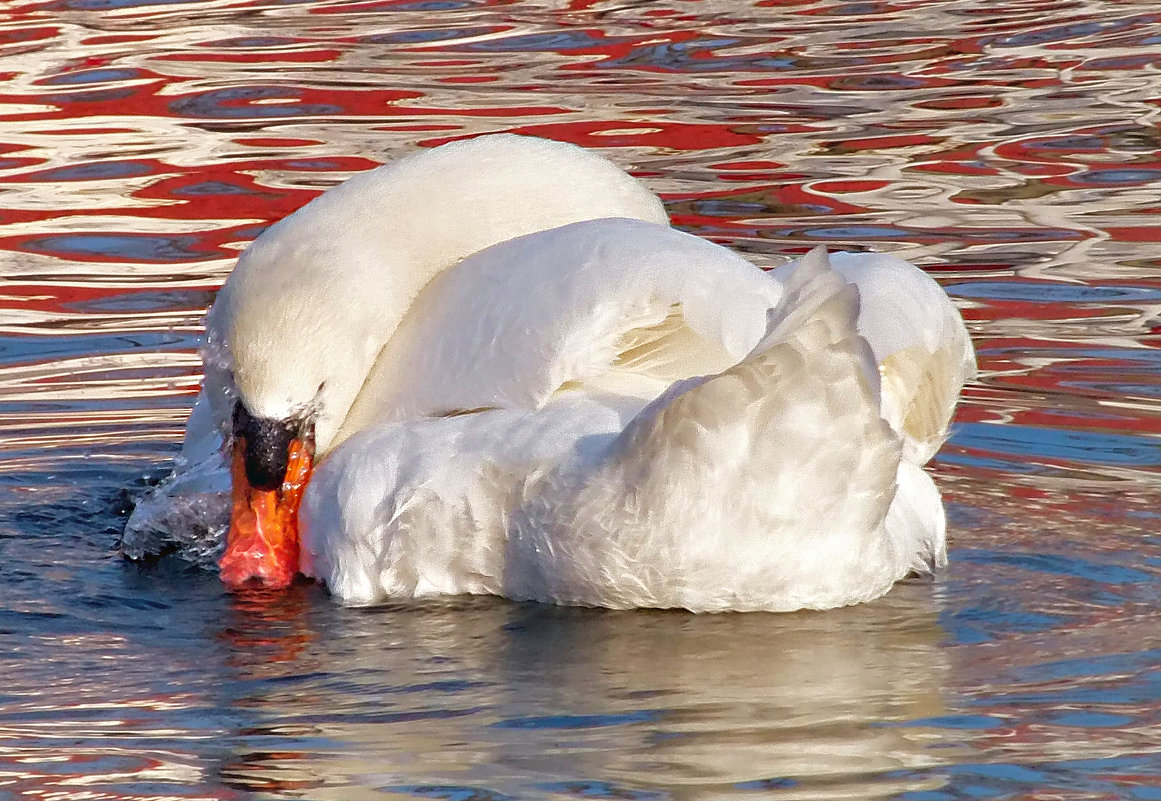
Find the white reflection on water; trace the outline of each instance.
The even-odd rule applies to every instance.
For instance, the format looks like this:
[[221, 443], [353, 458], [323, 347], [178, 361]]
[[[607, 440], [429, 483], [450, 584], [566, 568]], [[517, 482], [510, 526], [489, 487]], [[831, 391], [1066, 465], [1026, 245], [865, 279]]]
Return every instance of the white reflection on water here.
[[[456, 786], [460, 793], [521, 795], [528, 792], [572, 794], [591, 781], [610, 794], [645, 792], [647, 797], [713, 798], [725, 793], [780, 789], [789, 797], [824, 798], [853, 781], [861, 783], [860, 797], [888, 797], [904, 789], [940, 785], [938, 775], [917, 782], [909, 772], [892, 780], [891, 771], [930, 769], [948, 760], [931, 746], [941, 738], [937, 730], [896, 725], [942, 714], [946, 668], [929, 585], [904, 586], [889, 601], [833, 614], [692, 616], [668, 613], [623, 614], [515, 606], [496, 601], [366, 613], [349, 610], [324, 638], [301, 645], [294, 661], [301, 680], [246, 700], [263, 721], [257, 729], [307, 738], [328, 759], [240, 751], [225, 768], [231, 783], [256, 789], [287, 784], [319, 798], [348, 798], [353, 787], [374, 787], [403, 795], [430, 795], [422, 787]], [[240, 669], [249, 678], [283, 670], [262, 658]], [[344, 676], [334, 676], [329, 664], [341, 660]]]

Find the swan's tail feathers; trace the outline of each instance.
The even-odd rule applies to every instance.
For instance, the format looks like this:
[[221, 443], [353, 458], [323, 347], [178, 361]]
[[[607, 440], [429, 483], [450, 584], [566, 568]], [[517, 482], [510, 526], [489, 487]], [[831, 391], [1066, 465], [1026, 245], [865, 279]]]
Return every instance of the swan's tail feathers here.
[[[648, 439], [654, 447], [678, 447], [707, 456], [716, 451], [743, 450], [751, 459], [736, 461], [739, 473], [755, 467], [764, 459], [777, 460], [788, 442], [832, 447], [858, 433], [857, 441], [882, 443], [887, 451], [898, 446], [888, 427], [878, 417], [878, 371], [870, 349], [855, 327], [860, 307], [858, 289], [830, 268], [825, 251], [818, 247], [804, 258], [786, 283], [784, 301], [770, 311], [767, 332], [747, 358], [721, 374], [679, 382], [632, 420], [617, 443], [626, 458], [635, 450], [643, 454], [653, 449], [642, 447]], [[738, 437], [724, 438], [713, 436], [729, 430]]]
[[[559, 475], [553, 502], [529, 510], [514, 539], [520, 551], [539, 564], [538, 575], [553, 577], [553, 600], [611, 606], [679, 606], [695, 610], [734, 609], [782, 610], [843, 605], [876, 597], [907, 572], [911, 556], [896, 554], [884, 530], [900, 460], [900, 441], [879, 415], [874, 359], [856, 328], [858, 291], [832, 269], [820, 250], [804, 260], [787, 285], [788, 310], [772, 316], [766, 337], [742, 362], [719, 374], [680, 382], [638, 414], [601, 454], [570, 474]], [[574, 565], [594, 565], [583, 584], [568, 580]], [[626, 587], [651, 587], [652, 597], [622, 597]], [[594, 575], [613, 577], [599, 590]]]
[[[863, 376], [877, 402], [880, 390], [880, 377], [875, 361], [867, 344], [858, 334], [855, 322], [859, 316], [861, 301], [857, 287], [832, 268], [825, 248], [819, 245], [797, 261], [783, 277], [784, 293], [781, 302], [767, 312], [767, 332], [751, 354], [751, 358], [786, 338], [791, 337], [809, 321], [826, 326], [832, 340], [842, 334], [847, 335], [850, 346], [859, 352]], [[828, 312], [820, 314], [820, 309], [828, 304], [832, 304]]]

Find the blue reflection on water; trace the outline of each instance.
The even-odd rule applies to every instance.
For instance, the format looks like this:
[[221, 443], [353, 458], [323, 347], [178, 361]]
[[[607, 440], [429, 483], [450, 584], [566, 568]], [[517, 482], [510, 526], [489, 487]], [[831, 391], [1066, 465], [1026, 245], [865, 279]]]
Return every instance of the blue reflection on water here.
[[81, 70], [55, 75], [43, 80], [44, 85], [75, 85], [79, 84], [112, 82], [132, 79], [142, 76], [141, 71], [136, 69], [102, 68], [103, 69]]
[[1014, 635], [1049, 631], [1067, 623], [1069, 619], [1067, 615], [1032, 612], [1018, 606], [1018, 602], [1009, 602], [995, 598], [982, 599], [978, 604], [969, 605], [940, 615], [940, 623], [947, 631], [953, 643], [962, 644], [981, 644]]
[[114, 353], [138, 349], [153, 352], [176, 350], [194, 350], [198, 339], [191, 333], [164, 331], [149, 332], [79, 335], [27, 336], [0, 335], [0, 363], [13, 364], [52, 357], [58, 358], [99, 353]]
[[994, 454], [1005, 454], [1106, 465], [1119, 465], [1145, 467], [1161, 466], [1161, 439], [1141, 436], [1040, 427], [1008, 423], [1001, 425], [978, 423], [961, 423], [954, 427], [951, 441], [960, 446]]
[[944, 287], [951, 296], [972, 299], [1014, 300], [1048, 304], [1059, 303], [1134, 302], [1161, 300], [1161, 288], [1152, 286], [1112, 285], [1097, 286], [1068, 282], [1012, 280], [999, 282], [977, 281], [949, 284]]
[[25, 242], [22, 247], [33, 252], [76, 259], [83, 259], [117, 254], [120, 258], [143, 262], [166, 264], [176, 261], [198, 260], [217, 255], [215, 251], [203, 244], [199, 236], [179, 234], [157, 235], [138, 233], [113, 234], [109, 233], [88, 233], [84, 234], [58, 234], [39, 237]]
[[1011, 566], [1056, 575], [1065, 575], [1113, 585], [1153, 582], [1157, 579], [1153, 574], [1117, 565], [1102, 564], [1078, 557], [1047, 553], [1003, 552], [979, 549], [956, 549], [956, 561], [973, 563]]
[[153, 172], [151, 167], [138, 161], [109, 160], [67, 166], [46, 170], [25, 178], [43, 182], [107, 180], [147, 175]]
[[541, 717], [511, 718], [493, 725], [499, 728], [526, 729], [578, 729], [597, 728], [655, 721], [660, 715], [655, 709], [622, 713], [594, 715], [561, 715]]
[[[326, 115], [340, 114], [343, 110], [340, 106], [318, 103], [300, 103], [297, 97], [301, 90], [292, 86], [251, 86], [209, 90], [170, 101], [169, 108], [177, 116], [214, 119], [261, 118]], [[275, 100], [283, 100], [283, 103], [269, 102]]]
[[1133, 169], [1095, 169], [1072, 177], [1075, 182], [1089, 184], [1122, 184], [1147, 183], [1161, 179], [1161, 170]]

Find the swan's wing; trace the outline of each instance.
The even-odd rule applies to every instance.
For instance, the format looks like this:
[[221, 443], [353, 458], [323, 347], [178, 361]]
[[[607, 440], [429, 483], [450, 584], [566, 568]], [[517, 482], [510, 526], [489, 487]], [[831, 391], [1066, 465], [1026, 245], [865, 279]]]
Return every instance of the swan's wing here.
[[[890, 255], [871, 253], [836, 253], [829, 256], [834, 269], [858, 287], [860, 295], [859, 331], [867, 340], [876, 358], [882, 377], [883, 416], [903, 438], [905, 458], [915, 464], [926, 464], [946, 439], [956, 403], [964, 384], [976, 374], [975, 356], [963, 319], [943, 289], [921, 269]], [[774, 272], [781, 276], [786, 267]]]
[[457, 416], [383, 424], [357, 434], [334, 450], [318, 466], [307, 488], [300, 511], [303, 571], [325, 582], [332, 593], [346, 604], [363, 605], [389, 600], [434, 595], [500, 593], [508, 514], [521, 503], [521, 491], [527, 478], [550, 469], [575, 450], [601, 446], [621, 429], [618, 414], [600, 404], [577, 397], [555, 401], [542, 410], [495, 410]]
[[546, 477], [533, 498], [513, 521], [505, 592], [516, 597], [616, 607], [677, 606], [697, 610], [829, 607], [862, 601], [883, 593], [910, 568], [920, 544], [895, 542], [883, 529], [900, 461], [900, 442], [879, 414], [875, 359], [857, 330], [858, 292], [830, 267], [819, 249], [784, 274], [787, 313], [773, 318], [770, 332], [746, 359], [716, 376], [680, 382], [640, 413], [597, 460], [573, 463]]
[[485, 408], [539, 408], [553, 398], [574, 390], [623, 402], [628, 417], [677, 379], [722, 370], [743, 358], [764, 334], [767, 312], [781, 297], [781, 285], [729, 250], [661, 225], [626, 219], [605, 219], [574, 224], [512, 240], [478, 253], [437, 277], [425, 288], [372, 370], [339, 438], [372, 422]]

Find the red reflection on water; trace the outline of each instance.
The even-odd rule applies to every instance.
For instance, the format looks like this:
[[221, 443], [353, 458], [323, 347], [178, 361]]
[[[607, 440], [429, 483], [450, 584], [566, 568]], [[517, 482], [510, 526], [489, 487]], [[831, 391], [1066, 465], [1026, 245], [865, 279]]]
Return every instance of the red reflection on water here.
[[229, 592], [229, 608], [225, 626], [217, 637], [230, 645], [230, 663], [245, 668], [257, 677], [269, 675], [278, 663], [294, 663], [318, 634], [306, 619], [313, 602], [312, 597], [318, 590], [305, 582], [300, 582], [288, 588], [272, 590], [255, 587]]
[[[611, 152], [661, 189], [676, 223], [721, 242], [743, 242], [762, 254], [795, 254], [817, 244], [908, 252], [928, 247], [931, 270], [960, 276], [1012, 271], [1056, 259], [1067, 269], [1140, 262], [1145, 286], [1160, 269], [1142, 246], [1161, 242], [1161, 226], [1149, 223], [1161, 205], [1142, 191], [1161, 184], [1161, 139], [1147, 121], [1156, 110], [1156, 93], [1140, 92], [1140, 69], [1157, 62], [1158, 13], [1116, 9], [1094, 26], [1091, 10], [1038, 1], [1015, 8], [924, 8], [892, 2], [758, 2], [723, 10], [715, 4], [661, 3], [639, 8], [585, 0], [533, 13], [514, 3], [454, 2], [436, 14], [412, 2], [313, 2], [270, 10], [247, 2], [215, 4], [203, 19], [176, 17], [168, 6], [124, 2], [124, 17], [95, 14], [84, 1], [15, 4], [0, 43], [13, 46], [13, 69], [0, 75], [0, 243], [31, 276], [68, 268], [56, 281], [21, 280], [6, 291], [10, 308], [41, 314], [31, 331], [92, 324], [75, 310], [132, 293], [135, 280], [152, 290], [167, 277], [182, 276], [181, 291], [203, 293], [215, 286], [240, 248], [266, 225], [300, 207], [328, 185], [413, 148], [500, 129], [555, 138]], [[1008, 323], [1051, 326], [1045, 347], [1066, 358], [1070, 345], [1054, 336], [1062, 325], [1103, 334], [1124, 317], [1121, 306], [995, 299], [968, 308], [994, 386], [1082, 397], [1113, 391], [1117, 370], [1082, 360], [1093, 373], [1082, 393], [1052, 364], [1016, 370], [986, 355], [991, 337], [1003, 343]], [[85, 21], [78, 36], [49, 18], [64, 7]], [[1150, 414], [1122, 411], [1124, 426], [1148, 429]], [[1144, 382], [1140, 368], [1122, 368], [1136, 386]], [[1151, 336], [1141, 324], [1128, 337]]]

